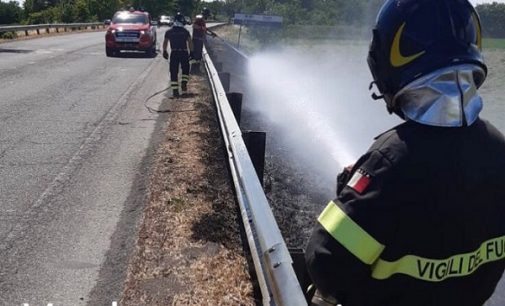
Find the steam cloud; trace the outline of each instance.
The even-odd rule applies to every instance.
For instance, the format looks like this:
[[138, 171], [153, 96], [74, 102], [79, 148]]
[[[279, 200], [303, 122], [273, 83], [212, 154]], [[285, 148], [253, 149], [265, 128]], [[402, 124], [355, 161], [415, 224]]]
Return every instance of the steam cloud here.
[[388, 115], [383, 101], [372, 101], [368, 88], [371, 78], [366, 62], [367, 44], [361, 43], [343, 42], [339, 44], [332, 41], [326, 45], [322, 44], [308, 47], [302, 45], [286, 47], [282, 50], [260, 53], [250, 58], [249, 71], [251, 108], [261, 116], [267, 118], [282, 135], [281, 141], [286, 153], [291, 154], [302, 164], [309, 165], [318, 177], [324, 177], [328, 184], [334, 185], [336, 174], [345, 166], [352, 164], [368, 149], [374, 137], [399, 123], [401, 119]]

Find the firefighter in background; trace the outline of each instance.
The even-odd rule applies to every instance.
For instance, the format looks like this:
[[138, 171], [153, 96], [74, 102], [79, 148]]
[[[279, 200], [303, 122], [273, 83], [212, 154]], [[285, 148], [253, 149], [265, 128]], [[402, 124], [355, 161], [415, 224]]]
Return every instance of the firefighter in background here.
[[206, 23], [203, 15], [197, 15], [193, 23], [193, 32], [192, 39], [194, 49], [192, 54], [190, 54], [191, 62], [191, 73], [198, 74], [200, 71], [200, 63], [202, 59], [202, 52], [204, 43], [206, 39], [206, 35], [210, 35], [215, 38], [218, 35], [206, 27]]
[[209, 9], [206, 7], [205, 6], [202, 10], [202, 14], [204, 19], [207, 20], [211, 17], [211, 13]]
[[475, 9], [467, 0], [427, 0], [419, 1], [387, 0], [379, 13], [368, 55], [368, 63], [376, 86], [382, 95], [372, 94], [375, 99], [383, 98], [390, 113], [394, 113], [406, 121], [377, 137], [373, 145], [349, 170], [339, 175], [336, 200], [330, 202], [319, 217], [307, 247], [306, 256], [308, 271], [317, 290], [311, 305], [378, 306], [429, 306], [433, 305], [482, 306], [492, 295], [505, 267], [505, 138], [493, 125], [478, 116], [484, 104], [477, 90], [483, 83], [488, 73], [481, 52], [481, 24]]
[[[163, 56], [166, 60], [170, 58], [169, 65], [171, 83], [171, 87], [173, 91], [173, 97], [179, 97], [179, 86], [178, 77], [179, 67], [180, 65], [182, 70], [181, 85], [181, 89], [184, 94], [187, 90], [187, 84], [189, 80], [189, 72], [190, 68], [189, 59], [189, 52], [192, 52], [192, 47], [191, 36], [188, 30], [184, 29], [185, 19], [181, 13], [177, 13], [174, 18], [174, 24], [172, 28], [166, 31], [163, 44]], [[167, 45], [170, 40], [170, 46], [171, 52], [169, 57], [167, 50]]]

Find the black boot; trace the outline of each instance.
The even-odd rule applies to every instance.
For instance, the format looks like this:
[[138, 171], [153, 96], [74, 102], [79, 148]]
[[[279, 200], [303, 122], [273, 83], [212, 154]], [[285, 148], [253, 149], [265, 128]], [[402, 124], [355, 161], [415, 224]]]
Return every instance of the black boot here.
[[173, 89], [173, 97], [179, 97], [180, 96], [179, 91], [178, 89]]

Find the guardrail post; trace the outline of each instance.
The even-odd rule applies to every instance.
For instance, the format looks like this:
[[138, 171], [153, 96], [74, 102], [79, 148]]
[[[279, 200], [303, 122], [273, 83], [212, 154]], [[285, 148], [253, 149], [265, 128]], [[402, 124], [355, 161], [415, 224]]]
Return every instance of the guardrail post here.
[[260, 132], [246, 131], [242, 133], [243, 139], [250, 156], [252, 162], [259, 180], [263, 187], [264, 165], [265, 156], [266, 138], [266, 132]]
[[57, 27], [55, 28], [57, 33], [59, 33], [59, 28]]
[[241, 117], [242, 102], [243, 98], [243, 93], [232, 92], [226, 94], [228, 100], [231, 107], [233, 113], [238, 124], [240, 125]]
[[29, 36], [29, 34], [28, 30], [25, 30], [25, 36]]
[[64, 27], [64, 32], [67, 32], [67, 27]]
[[39, 29], [36, 29], [37, 35], [40, 35], [40, 33]]
[[50, 32], [50, 30], [48, 26], [46, 29], [46, 33], [49, 34]]
[[229, 73], [221, 72], [217, 74], [218, 75], [220, 79], [224, 90], [227, 92], [230, 90], [230, 75]]

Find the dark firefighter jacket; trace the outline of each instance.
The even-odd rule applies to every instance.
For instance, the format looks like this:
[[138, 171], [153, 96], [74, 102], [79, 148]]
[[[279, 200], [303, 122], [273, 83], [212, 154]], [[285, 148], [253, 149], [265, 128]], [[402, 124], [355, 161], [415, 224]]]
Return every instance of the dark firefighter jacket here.
[[173, 51], [187, 51], [187, 42], [190, 38], [191, 36], [188, 30], [187, 30], [183, 27], [175, 27], [175, 26], [165, 32], [165, 38], [169, 40], [170, 42], [170, 49]]
[[489, 122], [478, 119], [472, 126], [459, 128], [447, 128], [433, 127], [407, 122], [379, 136], [367, 153], [360, 158], [344, 181], [341, 174], [337, 199], [329, 203], [319, 218], [307, 248], [306, 258], [310, 275], [317, 288], [324, 293], [333, 295], [345, 306], [422, 306], [481, 306], [491, 296], [504, 269], [505, 247], [505, 139]]

